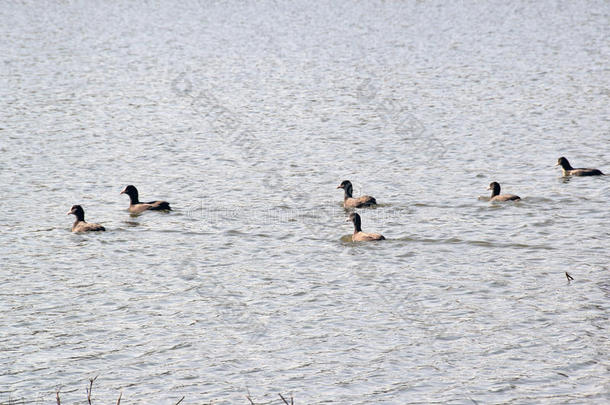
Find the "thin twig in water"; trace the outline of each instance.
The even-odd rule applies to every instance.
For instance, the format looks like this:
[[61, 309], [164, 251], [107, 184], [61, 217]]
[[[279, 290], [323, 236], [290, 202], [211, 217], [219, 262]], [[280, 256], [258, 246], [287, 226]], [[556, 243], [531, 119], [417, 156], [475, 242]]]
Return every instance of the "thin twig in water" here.
[[290, 403], [283, 397], [281, 393], [278, 394], [283, 401], [286, 405], [294, 405], [294, 400], [292, 395], [291, 394], [291, 399]]
[[98, 378], [99, 374], [98, 376], [89, 379], [90, 383], [90, 385], [87, 389], [87, 397], [89, 405], [91, 405], [91, 398], [92, 388], [94, 381]]
[[575, 279], [569, 274], [570, 273], [565, 272], [566, 277], [568, 281], [569, 282]]
[[121, 392], [117, 401], [117, 405], [120, 405], [121, 400], [122, 396], [122, 392]]
[[184, 396], [174, 405], [177, 405], [181, 403], [185, 398], [185, 396]]
[[249, 391], [249, 388], [246, 387], [247, 391], [247, 393], [246, 397], [250, 403], [251, 405], [255, 405], [254, 401], [252, 400], [251, 395]]
[[56, 399], [57, 405], [61, 405], [59, 393], [60, 392], [60, 388], [58, 388], [56, 392]]

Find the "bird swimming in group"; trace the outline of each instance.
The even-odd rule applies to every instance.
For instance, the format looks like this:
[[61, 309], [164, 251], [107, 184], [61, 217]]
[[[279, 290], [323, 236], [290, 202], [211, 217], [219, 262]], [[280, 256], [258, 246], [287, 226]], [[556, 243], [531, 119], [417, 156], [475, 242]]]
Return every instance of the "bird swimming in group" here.
[[83, 208], [79, 205], [73, 205], [67, 215], [71, 214], [76, 216], [76, 219], [71, 229], [73, 233], [74, 232], [104, 231], [106, 230], [102, 225], [94, 223], [89, 223], [85, 222], [85, 214]]
[[340, 189], [344, 189], [344, 208], [356, 208], [369, 207], [377, 204], [376, 199], [373, 197], [365, 195], [356, 198], [352, 197], [353, 192], [353, 188], [352, 184], [349, 180], [345, 180], [336, 188]]
[[362, 232], [361, 225], [361, 216], [357, 213], [351, 213], [345, 222], [353, 222], [354, 226], [354, 232], [352, 236], [352, 241], [370, 241], [385, 240], [385, 237], [383, 235], [375, 233], [366, 233]]
[[164, 201], [153, 201], [144, 203], [139, 201], [138, 191], [135, 186], [131, 185], [127, 185], [120, 194], [127, 194], [130, 199], [129, 212], [136, 214], [140, 213], [147, 210], [158, 210], [171, 211], [171, 208], [168, 202]]
[[573, 168], [569, 162], [565, 157], [560, 157], [557, 162], [556, 166], [562, 166], [562, 171], [564, 176], [590, 176], [605, 175], [601, 171], [597, 169], [585, 168]]
[[510, 194], [500, 194], [500, 188], [501, 190], [500, 184], [496, 182], [493, 182], [489, 184], [488, 190], [492, 190], [490, 201], [511, 201], [520, 200], [520, 197], [516, 195]]

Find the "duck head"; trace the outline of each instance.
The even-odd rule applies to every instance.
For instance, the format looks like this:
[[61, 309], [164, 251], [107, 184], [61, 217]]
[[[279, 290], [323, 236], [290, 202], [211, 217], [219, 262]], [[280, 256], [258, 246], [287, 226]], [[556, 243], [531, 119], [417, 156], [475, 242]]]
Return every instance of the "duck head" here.
[[346, 198], [352, 197], [353, 189], [352, 183], [348, 180], [344, 180], [337, 188], [338, 189], [344, 189], [345, 196], [348, 197]]
[[67, 215], [75, 215], [78, 221], [84, 221], [84, 212], [83, 208], [79, 205], [73, 205], [69, 211], [68, 210]]
[[571, 170], [572, 168], [572, 167], [568, 160], [564, 157], [559, 157], [557, 163], [555, 166], [560, 166], [565, 170]]
[[500, 194], [500, 188], [501, 190], [499, 183], [495, 182], [491, 182], [487, 190], [492, 190], [492, 197], [493, 197]]
[[130, 198], [132, 204], [137, 204], [139, 201], [138, 191], [135, 186], [131, 185], [127, 185], [120, 193], [121, 194], [127, 194]]
[[346, 222], [353, 222], [355, 230], [355, 233], [361, 231], [361, 218], [359, 214], [357, 213], [351, 213], [346, 220]]

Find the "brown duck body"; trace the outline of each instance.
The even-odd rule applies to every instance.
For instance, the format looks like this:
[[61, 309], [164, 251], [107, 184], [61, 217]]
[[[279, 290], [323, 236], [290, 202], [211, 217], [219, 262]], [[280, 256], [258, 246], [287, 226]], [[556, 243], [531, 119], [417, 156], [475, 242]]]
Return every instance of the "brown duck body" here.
[[354, 232], [352, 236], [352, 241], [370, 241], [385, 240], [385, 237], [383, 235], [376, 233], [366, 233], [362, 231], [361, 226], [361, 219], [359, 214], [355, 213], [351, 213], [347, 220], [353, 222], [354, 226]]
[[119, 194], [127, 194], [130, 198], [130, 204], [128, 209], [129, 213], [138, 214], [148, 210], [167, 211], [171, 211], [171, 208], [168, 202], [164, 201], [140, 202], [139, 197], [138, 191], [133, 185], [129, 185]]
[[585, 168], [573, 168], [569, 162], [565, 157], [560, 157], [556, 166], [561, 166], [562, 168], [563, 176], [594, 176], [605, 175], [599, 169]]
[[578, 168], [566, 171], [564, 169], [563, 175], [566, 176], [593, 176], [604, 175], [601, 171], [597, 169], [581, 168]]
[[87, 223], [84, 219], [84, 211], [80, 205], [74, 205], [71, 209], [67, 214], [69, 215], [71, 214], [76, 216], [76, 219], [71, 229], [75, 233], [83, 232], [98, 231], [105, 231], [106, 229], [102, 225], [95, 223]]
[[344, 189], [344, 208], [358, 208], [369, 207], [377, 204], [376, 200], [374, 197], [366, 195], [354, 198], [352, 195], [353, 193], [353, 186], [349, 180], [344, 180], [337, 188]]
[[362, 196], [355, 198], [344, 198], [344, 204], [343, 204], [345, 208], [356, 208], [369, 207], [377, 204], [377, 203], [374, 197], [369, 196]]
[[513, 201], [520, 200], [520, 197], [516, 195], [512, 194], [500, 194], [500, 187], [499, 183], [495, 182], [492, 182], [489, 186], [488, 190], [492, 190], [490, 201], [495, 201], [499, 202], [508, 201]]
[[171, 210], [168, 203], [164, 201], [152, 201], [154, 202], [142, 203], [130, 203], [128, 210], [131, 213], [141, 213], [147, 210], [164, 210], [166, 211]]
[[502, 195], [498, 195], [491, 198], [491, 201], [513, 201], [520, 200], [520, 197], [516, 195], [512, 194], [504, 194]]
[[78, 220], [73, 224], [72, 228], [72, 232], [76, 232], [76, 233], [80, 232], [99, 231], [106, 231], [105, 227], [99, 224], [95, 223], [88, 223], [84, 221], [78, 221]]
[[384, 236], [380, 234], [374, 233], [355, 232], [352, 236], [352, 241], [370, 241], [385, 240]]

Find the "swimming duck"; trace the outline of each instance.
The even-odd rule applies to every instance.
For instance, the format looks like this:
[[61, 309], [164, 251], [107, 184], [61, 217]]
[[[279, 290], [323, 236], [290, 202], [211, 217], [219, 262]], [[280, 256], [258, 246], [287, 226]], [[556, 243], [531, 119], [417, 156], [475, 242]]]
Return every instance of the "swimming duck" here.
[[347, 222], [353, 222], [354, 226], [354, 232], [352, 236], [352, 241], [368, 241], [385, 240], [385, 237], [383, 235], [375, 233], [366, 233], [362, 232], [361, 225], [361, 216], [357, 213], [351, 213], [346, 221]]
[[563, 176], [588, 176], [605, 175], [601, 171], [597, 169], [583, 168], [573, 168], [569, 162], [565, 157], [560, 157], [557, 162], [556, 166], [562, 166]]
[[100, 231], [105, 231], [105, 229], [102, 225], [94, 223], [89, 223], [85, 222], [85, 214], [83, 208], [79, 205], [73, 205], [67, 215], [71, 214], [76, 216], [76, 219], [72, 227], [72, 232], [77, 232]]
[[488, 190], [492, 190], [491, 198], [490, 201], [503, 201], [520, 200], [520, 197], [516, 195], [510, 194], [506, 194], [500, 195], [500, 188], [501, 190], [499, 183], [495, 182], [493, 182], [489, 184]]
[[164, 201], [155, 201], [143, 203], [139, 201], [138, 191], [135, 186], [131, 185], [127, 185], [124, 189], [120, 194], [126, 194], [130, 197], [130, 201], [129, 212], [136, 214], [140, 213], [147, 210], [162, 210], [171, 211], [171, 208], [168, 202]]
[[344, 208], [354, 208], [369, 207], [377, 204], [376, 199], [373, 197], [365, 195], [356, 198], [352, 197], [353, 189], [352, 183], [348, 180], [344, 180], [337, 188], [340, 189], [344, 189]]

